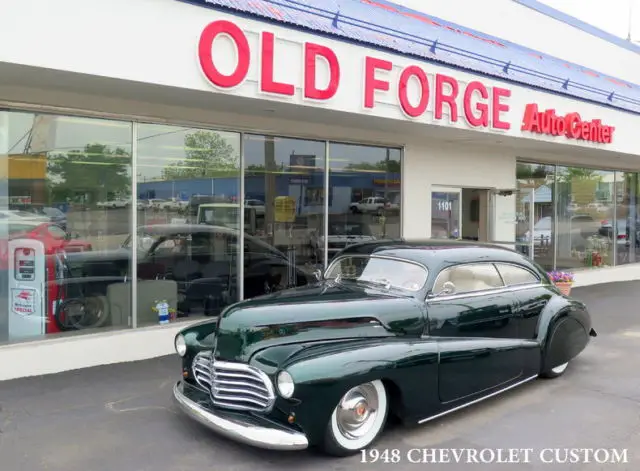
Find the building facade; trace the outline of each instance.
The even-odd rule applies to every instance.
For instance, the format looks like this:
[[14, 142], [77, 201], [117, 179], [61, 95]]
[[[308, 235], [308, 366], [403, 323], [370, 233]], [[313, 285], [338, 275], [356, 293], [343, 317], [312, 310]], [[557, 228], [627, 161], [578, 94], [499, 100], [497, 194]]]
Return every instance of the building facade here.
[[[640, 88], [627, 68], [638, 62], [638, 50], [540, 11], [535, 1], [501, 2], [505, 8], [515, 8], [524, 29], [532, 18], [553, 22], [550, 31], [587, 36], [610, 57], [629, 57], [615, 69], [597, 65], [582, 48], [570, 48], [568, 57], [554, 54], [553, 43], [516, 44], [521, 28], [508, 27], [503, 38], [490, 18], [439, 0], [428, 8], [406, 0], [400, 4], [372, 0], [283, 2], [231, 0], [110, 2], [11, 0], [9, 28], [0, 31], [0, 57], [0, 354], [2, 379], [171, 354], [173, 334], [185, 323], [216, 315], [237, 300], [308, 283], [346, 243], [385, 238], [448, 238], [493, 242], [520, 250], [548, 269], [571, 269], [586, 281], [595, 268], [600, 278], [631, 271], [640, 257], [638, 199]], [[29, 32], [18, 25], [29, 17]], [[616, 76], [602, 74], [602, 70], [620, 70]]]

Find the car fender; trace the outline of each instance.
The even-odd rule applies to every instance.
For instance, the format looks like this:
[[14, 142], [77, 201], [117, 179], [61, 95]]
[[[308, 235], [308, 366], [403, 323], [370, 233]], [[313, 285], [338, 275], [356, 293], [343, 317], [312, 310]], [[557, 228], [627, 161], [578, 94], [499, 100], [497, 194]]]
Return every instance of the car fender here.
[[337, 343], [315, 347], [310, 351], [302, 348], [287, 359], [273, 376], [276, 386], [278, 373], [284, 369], [293, 377], [296, 391], [291, 399], [278, 398], [278, 408], [285, 413], [296, 417], [296, 422], [310, 438], [313, 443], [322, 440], [328, 420], [343, 395], [350, 389], [360, 384], [375, 380], [382, 380], [386, 386], [392, 412], [402, 418], [420, 414], [419, 409], [428, 408], [439, 404], [437, 389], [438, 345], [436, 339], [405, 339], [391, 338]]
[[585, 304], [577, 300], [558, 295], [549, 300], [539, 318], [537, 333], [537, 340], [541, 348], [541, 360], [542, 370], [557, 366], [574, 358], [585, 348], [589, 341], [589, 337], [596, 335], [592, 329], [590, 316]]
[[542, 347], [549, 338], [550, 331], [557, 322], [564, 317], [571, 316], [580, 322], [588, 333], [591, 326], [588, 316], [587, 308], [585, 304], [577, 300], [558, 295], [555, 295], [548, 301], [539, 317], [536, 333], [536, 338]]

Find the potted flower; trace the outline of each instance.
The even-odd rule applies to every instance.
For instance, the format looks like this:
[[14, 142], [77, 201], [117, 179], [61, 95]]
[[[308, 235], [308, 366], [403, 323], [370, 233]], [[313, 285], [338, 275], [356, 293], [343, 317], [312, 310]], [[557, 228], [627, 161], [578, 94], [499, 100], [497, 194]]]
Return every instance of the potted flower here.
[[566, 295], [570, 295], [572, 285], [574, 281], [574, 274], [569, 272], [557, 271], [553, 271], [548, 273], [549, 277], [554, 284], [558, 287], [562, 294]]

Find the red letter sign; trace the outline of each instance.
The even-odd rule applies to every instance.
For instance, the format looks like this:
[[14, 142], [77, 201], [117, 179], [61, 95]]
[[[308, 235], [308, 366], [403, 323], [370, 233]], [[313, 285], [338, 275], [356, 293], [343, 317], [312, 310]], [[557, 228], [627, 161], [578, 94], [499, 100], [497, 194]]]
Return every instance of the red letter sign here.
[[614, 127], [603, 124], [600, 119], [594, 119], [590, 121], [583, 121], [579, 113], [575, 112], [569, 113], [564, 116], [558, 116], [554, 109], [548, 109], [543, 112], [539, 111], [538, 105], [534, 103], [526, 104], [521, 130], [529, 132], [554, 136], [559, 136], [563, 135], [569, 139], [584, 140], [599, 143], [611, 143], [613, 138]]
[[262, 51], [261, 55], [262, 59], [261, 64], [261, 80], [260, 85], [263, 92], [278, 94], [283, 95], [293, 96], [295, 92], [295, 87], [291, 84], [276, 82], [274, 79], [274, 57], [275, 41], [274, 34], [269, 32], [262, 32]]
[[[322, 100], [327, 100], [336, 95], [340, 81], [340, 66], [336, 55], [330, 48], [312, 43], [306, 43], [304, 51], [305, 58], [304, 69], [304, 97], [309, 99]], [[327, 86], [324, 90], [318, 88], [316, 81], [317, 80], [316, 71], [317, 60], [318, 56], [325, 59], [329, 67], [329, 82]]]
[[389, 61], [366, 56], [365, 61], [364, 108], [373, 108], [375, 100], [375, 89], [379, 90], [388, 91], [390, 87], [389, 82], [385, 80], [379, 80], [375, 78], [375, 73], [376, 69], [380, 69], [388, 71], [392, 71], [393, 64]]
[[481, 82], [473, 81], [468, 84], [465, 90], [464, 97], [464, 111], [466, 120], [471, 126], [478, 127], [487, 127], [489, 123], [489, 106], [485, 103], [475, 103], [475, 109], [480, 111], [480, 115], [475, 117], [472, 101], [473, 93], [477, 91], [483, 99], [488, 99], [489, 94], [485, 86]]
[[492, 108], [492, 126], [497, 129], [510, 130], [510, 122], [505, 122], [500, 120], [500, 113], [509, 111], [509, 105], [501, 103], [500, 98], [503, 97], [510, 97], [511, 95], [510, 90], [497, 87], [493, 87]]
[[[443, 116], [443, 104], [446, 103], [449, 105], [451, 122], [456, 122], [458, 119], [458, 112], [456, 102], [459, 89], [457, 80], [452, 77], [440, 74], [437, 74], [435, 88], [436, 88], [435, 103], [435, 119], [441, 120]], [[448, 96], [444, 92], [444, 85], [445, 83], [449, 84], [451, 88], [451, 92]]]
[[[222, 88], [232, 88], [241, 84], [246, 77], [248, 72], [250, 61], [250, 48], [246, 37], [241, 29], [233, 23], [223, 20], [219, 20], [213, 22], [206, 26], [202, 33], [200, 38], [198, 51], [200, 64], [204, 74], [212, 84]], [[225, 75], [219, 72], [214, 63], [212, 51], [213, 43], [216, 38], [219, 34], [224, 34], [230, 37], [234, 42], [237, 48], [238, 54], [238, 61], [235, 70], [229, 75]]]
[[[427, 109], [429, 98], [429, 85], [426, 73], [418, 66], [413, 65], [405, 68], [400, 75], [398, 93], [400, 104], [403, 111], [410, 117], [415, 118], [421, 116]], [[418, 104], [415, 106], [410, 103], [407, 93], [408, 81], [414, 76], [419, 80], [420, 86], [420, 98]]]

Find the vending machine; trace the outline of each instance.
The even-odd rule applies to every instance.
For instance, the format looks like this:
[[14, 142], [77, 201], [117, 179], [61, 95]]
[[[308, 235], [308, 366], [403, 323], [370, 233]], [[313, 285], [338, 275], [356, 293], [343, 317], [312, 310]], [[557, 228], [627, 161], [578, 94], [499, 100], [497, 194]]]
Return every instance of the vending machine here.
[[8, 277], [9, 281], [8, 302], [8, 333], [10, 339], [15, 340], [38, 337], [59, 331], [54, 319], [55, 312], [61, 296], [59, 291], [57, 254], [48, 254], [43, 242], [37, 240], [20, 238], [8, 241]]

